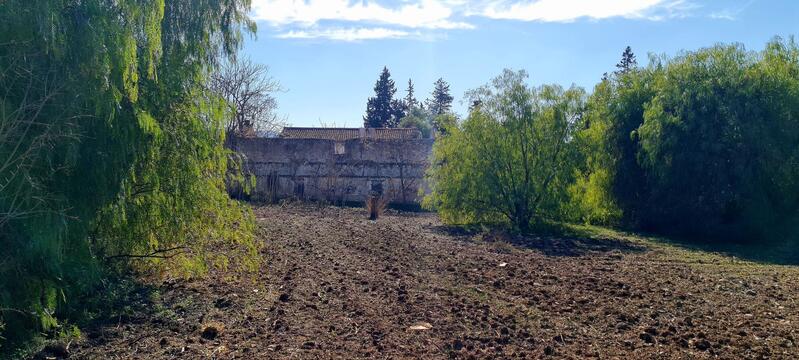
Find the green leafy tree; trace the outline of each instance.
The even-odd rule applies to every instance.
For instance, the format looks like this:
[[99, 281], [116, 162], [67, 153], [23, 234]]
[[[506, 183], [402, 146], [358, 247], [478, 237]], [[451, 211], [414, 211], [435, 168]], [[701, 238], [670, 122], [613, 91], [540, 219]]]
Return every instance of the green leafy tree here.
[[799, 93], [791, 90], [799, 88], [799, 52], [794, 42], [774, 41], [760, 54], [746, 52], [742, 46], [719, 46], [686, 54], [666, 63], [662, 77], [655, 81], [656, 96], [646, 105], [644, 122], [638, 131], [641, 147], [638, 158], [652, 184], [649, 201], [659, 205], [649, 209], [647, 219], [652, 227], [717, 238], [766, 238], [771, 230], [789, 226], [799, 214], [799, 186], [798, 145]]
[[415, 106], [408, 111], [408, 115], [402, 118], [399, 124], [399, 127], [404, 128], [417, 128], [422, 134], [422, 138], [430, 138], [432, 135], [433, 124], [432, 126], [432, 116], [425, 109]]
[[434, 116], [431, 121], [433, 128], [437, 134], [445, 135], [448, 129], [457, 124], [459, 120], [455, 114], [451, 113], [446, 113], [440, 115]]
[[[95, 289], [105, 270], [126, 267], [174, 269], [187, 274], [201, 273], [209, 266], [227, 266], [232, 259], [242, 258], [241, 266], [252, 267], [256, 249], [252, 236], [252, 219], [248, 211], [225, 196], [224, 178], [230, 154], [223, 148], [225, 119], [230, 115], [222, 99], [204, 89], [209, 75], [217, 65], [219, 56], [232, 57], [241, 44], [241, 29], [255, 30], [247, 16], [249, 1], [165, 2], [161, 0], [135, 1], [8, 1], [0, 2], [0, 148], [0, 247], [6, 250], [0, 253], [0, 323], [6, 324], [2, 337], [13, 344], [31, 334], [53, 329], [60, 319], [71, 314], [71, 301]], [[212, 256], [206, 249], [223, 244], [231, 249], [225, 256]]]
[[368, 99], [366, 114], [364, 117], [364, 126], [368, 128], [381, 128], [385, 127], [389, 128], [398, 126], [399, 121], [404, 115], [401, 102], [394, 98], [396, 91], [395, 83], [390, 77], [390, 72], [385, 66], [374, 86], [375, 96]]
[[[579, 160], [575, 170], [575, 180], [569, 187], [570, 204], [569, 209], [573, 219], [593, 224], [616, 224], [623, 216], [612, 188], [618, 156], [614, 151], [616, 138], [610, 135], [615, 129], [611, 128], [609, 109], [606, 105], [611, 100], [609, 88], [614, 85], [608, 80], [604, 80], [595, 87], [593, 94], [589, 97], [584, 114], [584, 128], [578, 131], [575, 137], [575, 144], [579, 151]], [[627, 191], [634, 192], [633, 188]]]
[[583, 164], [578, 170], [580, 174], [572, 188], [573, 201], [575, 216], [592, 223], [612, 224], [619, 222], [626, 226], [633, 227], [641, 226], [647, 215], [640, 212], [648, 206], [648, 187], [645, 173], [638, 161], [637, 155], [640, 147], [638, 129], [644, 122], [645, 104], [655, 96], [651, 85], [661, 69], [655, 65], [646, 69], [633, 69], [625, 73], [614, 73], [597, 85], [587, 103], [586, 111], [584, 115], [586, 128], [578, 134], [577, 139], [583, 153]]
[[799, 89], [799, 51], [794, 41], [775, 39], [760, 53], [748, 52], [741, 45], [726, 46], [722, 45], [683, 54], [673, 59], [654, 59], [648, 67], [617, 74], [600, 84], [589, 101], [586, 121], [590, 126], [577, 137], [588, 140], [586, 173], [602, 178], [595, 186], [605, 188], [621, 211], [627, 224], [638, 228], [715, 239], [751, 239], [780, 238], [797, 235], [796, 220], [799, 215], [799, 168], [796, 164], [799, 135], [796, 124], [799, 94], [791, 89]]
[[426, 206], [437, 209], [446, 222], [456, 223], [507, 221], [521, 231], [528, 231], [534, 220], [563, 218], [567, 195], [566, 187], [570, 182], [575, 151], [572, 140], [579, 125], [585, 94], [580, 88], [564, 89], [553, 84], [532, 88], [525, 83], [527, 73], [506, 70], [489, 84], [468, 93], [471, 100], [480, 102], [480, 106], [473, 110], [463, 122], [448, 125], [446, 135], [438, 138], [434, 147], [432, 165], [427, 173], [432, 193], [423, 200]]

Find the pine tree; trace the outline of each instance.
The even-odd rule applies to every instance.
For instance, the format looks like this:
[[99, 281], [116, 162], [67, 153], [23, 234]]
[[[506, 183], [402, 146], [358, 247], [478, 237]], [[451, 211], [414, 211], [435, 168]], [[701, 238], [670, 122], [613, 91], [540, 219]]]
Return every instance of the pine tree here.
[[406, 109], [406, 112], [411, 111], [409, 110], [416, 106], [418, 102], [414, 94], [414, 87], [411, 79], [409, 79], [408, 82], [408, 86], [406, 90], [406, 95], [404, 101]]
[[624, 74], [628, 72], [637, 66], [637, 61], [635, 56], [630, 46], [627, 46], [623, 52], [621, 61], [615, 66], [619, 69], [614, 73], [619, 74]]
[[427, 107], [433, 115], [441, 115], [450, 112], [452, 106], [452, 102], [454, 98], [450, 95], [449, 84], [440, 77], [435, 83], [432, 95], [432, 99], [427, 100], [428, 104]]
[[391, 117], [389, 121], [386, 125], [386, 127], [391, 127], [393, 128], [398, 126], [402, 118], [403, 118], [408, 114], [409, 110], [407, 110], [404, 101], [400, 99], [393, 99], [391, 102]]
[[390, 77], [390, 72], [385, 66], [379, 78], [374, 86], [375, 96], [368, 99], [367, 104], [366, 116], [364, 116], [364, 127], [370, 128], [391, 127], [396, 127], [399, 121], [397, 116], [401, 109], [397, 109], [399, 102], [393, 99], [396, 89], [394, 81]]

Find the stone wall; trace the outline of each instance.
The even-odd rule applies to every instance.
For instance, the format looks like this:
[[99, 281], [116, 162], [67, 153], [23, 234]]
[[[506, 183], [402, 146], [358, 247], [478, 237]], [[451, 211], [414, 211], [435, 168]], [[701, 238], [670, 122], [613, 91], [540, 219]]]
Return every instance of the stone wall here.
[[364, 202], [371, 191], [379, 189], [396, 204], [415, 204], [420, 202], [419, 189], [424, 186], [423, 176], [432, 150], [433, 139], [403, 140], [367, 140], [359, 139], [337, 142], [333, 140], [310, 139], [256, 138], [236, 140], [235, 148], [245, 156], [245, 170], [256, 177], [256, 188], [252, 196], [257, 200], [271, 200], [294, 197], [311, 200], [325, 200], [333, 202]]

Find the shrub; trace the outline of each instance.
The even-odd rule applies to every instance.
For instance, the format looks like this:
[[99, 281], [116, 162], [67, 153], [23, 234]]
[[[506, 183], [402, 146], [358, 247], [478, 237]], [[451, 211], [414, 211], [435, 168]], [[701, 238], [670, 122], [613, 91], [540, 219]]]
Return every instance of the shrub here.
[[430, 138], [432, 133], [433, 127], [431, 119], [432, 115], [428, 112], [420, 107], [415, 106], [409, 109], [409, 114], [402, 118], [399, 123], [399, 128], [417, 128], [421, 133], [423, 138]]
[[560, 219], [566, 216], [567, 188], [573, 173], [572, 165], [576, 155], [573, 139], [580, 122], [580, 114], [586, 93], [580, 88], [564, 89], [555, 85], [546, 85], [534, 88], [524, 83], [528, 75], [523, 71], [515, 72], [506, 70], [489, 84], [468, 93], [471, 102], [477, 104], [463, 122], [449, 124], [434, 145], [432, 165], [427, 176], [432, 191], [424, 200], [425, 206], [437, 209], [445, 221], [452, 223], [462, 223], [508, 221], [519, 230], [528, 231], [533, 220]]
[[611, 179], [606, 185], [624, 214], [626, 223], [645, 229], [716, 238], [760, 239], [785, 234], [794, 227], [799, 213], [799, 65], [799, 50], [794, 41], [775, 39], [761, 53], [749, 52], [739, 45], [722, 45], [683, 54], [673, 59], [654, 59], [648, 67], [616, 76], [598, 86], [590, 101], [586, 118], [591, 127], [585, 131], [595, 138], [593, 156], [602, 160], [593, 169], [607, 172]]

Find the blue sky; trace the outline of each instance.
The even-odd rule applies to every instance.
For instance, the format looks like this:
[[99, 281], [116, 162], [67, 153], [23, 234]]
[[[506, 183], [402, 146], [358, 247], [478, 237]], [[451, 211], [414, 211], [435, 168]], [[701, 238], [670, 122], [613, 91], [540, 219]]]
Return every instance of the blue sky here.
[[409, 77], [413, 80], [419, 100], [428, 97], [434, 81], [441, 76], [450, 83], [457, 113], [464, 114], [467, 106], [460, 103], [465, 91], [486, 83], [504, 68], [528, 70], [531, 84], [556, 83], [566, 86], [574, 84], [590, 90], [603, 74], [612, 70], [625, 46], [632, 46], [641, 64], [645, 64], [649, 53], [675, 55], [681, 50], [691, 50], [719, 43], [742, 42], [749, 50], [759, 50], [774, 36], [799, 35], [799, 0], [491, 0], [410, 0], [388, 1], [308, 0], [253, 0], [252, 16], [257, 20], [258, 32], [255, 38], [247, 40], [243, 52], [254, 61], [268, 65], [272, 76], [281, 82], [286, 91], [278, 94], [279, 112], [294, 126], [361, 126], [367, 99], [383, 66], [388, 67], [402, 97]]

